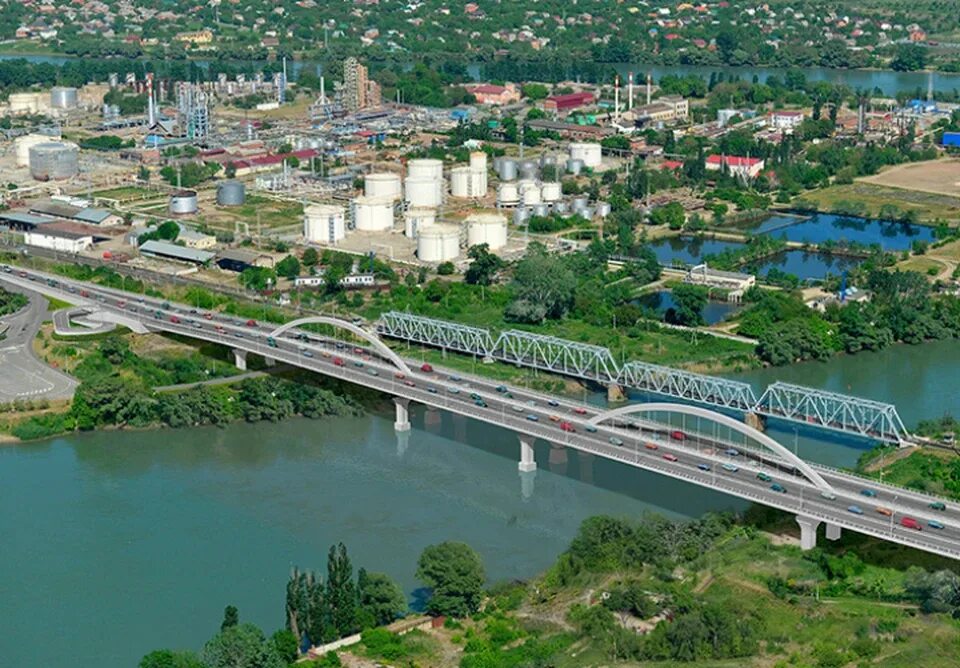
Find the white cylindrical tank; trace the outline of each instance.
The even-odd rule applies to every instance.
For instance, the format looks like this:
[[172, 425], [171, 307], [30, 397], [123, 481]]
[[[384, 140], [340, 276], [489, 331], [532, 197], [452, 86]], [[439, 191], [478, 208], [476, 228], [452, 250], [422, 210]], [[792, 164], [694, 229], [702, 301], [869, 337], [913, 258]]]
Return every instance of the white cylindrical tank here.
[[405, 183], [405, 199], [410, 207], [438, 208], [442, 203], [443, 195], [443, 181], [429, 176], [409, 176]]
[[584, 167], [583, 160], [579, 159], [571, 159], [573, 158], [567, 160], [566, 164], [566, 168], [569, 173], [575, 175], [579, 175], [582, 171]]
[[562, 193], [561, 184], [557, 182], [546, 182], [542, 184], [541, 193], [542, 200], [546, 202], [554, 202], [560, 200]]
[[334, 244], [343, 239], [346, 233], [346, 215], [345, 208], [341, 206], [325, 204], [311, 204], [304, 208], [304, 238], [310, 242], [329, 244]]
[[502, 182], [498, 188], [498, 194], [497, 201], [500, 206], [515, 206], [519, 201], [519, 192], [518, 185], [514, 182]]
[[475, 151], [470, 153], [469, 165], [472, 169], [477, 170], [487, 171], [487, 153], [480, 151]]
[[451, 196], [461, 198], [467, 198], [472, 196], [471, 187], [471, 183], [473, 172], [469, 166], [451, 168], [450, 175], [450, 180]]
[[16, 162], [17, 166], [24, 167], [29, 165], [29, 152], [31, 147], [52, 141], [55, 139], [45, 135], [36, 133], [32, 133], [17, 138], [14, 142], [16, 155]]
[[611, 205], [607, 202], [601, 202], [603, 201], [597, 203], [596, 208], [596, 214], [601, 217], [605, 217], [609, 215], [611, 211]]
[[519, 182], [520, 197], [524, 205], [533, 205], [541, 202], [541, 192], [539, 184], [535, 181], [531, 180], [523, 180]]
[[454, 260], [459, 256], [460, 232], [459, 228], [448, 225], [435, 225], [419, 230], [417, 240], [417, 255], [420, 260], [426, 262], [442, 262]]
[[436, 179], [442, 179], [443, 175], [443, 164], [442, 160], [436, 159], [415, 159], [408, 162], [408, 177], [428, 177]]
[[39, 93], [28, 92], [26, 93], [11, 93], [8, 100], [10, 112], [14, 114], [23, 113], [37, 113], [39, 110]]
[[513, 181], [517, 179], [518, 166], [515, 160], [505, 158], [501, 161], [499, 170], [498, 171], [499, 178], [503, 181]]
[[399, 200], [402, 196], [401, 180], [399, 175], [391, 173], [385, 172], [383, 173], [372, 173], [364, 176], [364, 195], [368, 197], [391, 197]]
[[436, 211], [433, 209], [419, 208], [409, 208], [405, 213], [405, 220], [404, 233], [408, 238], [415, 239], [418, 235], [419, 230], [436, 224]]
[[515, 225], [521, 225], [525, 224], [529, 217], [529, 210], [523, 207], [517, 207], [514, 211], [513, 217], [513, 221]]
[[35, 180], [41, 181], [69, 179], [77, 175], [79, 168], [79, 147], [75, 144], [68, 142], [49, 142], [32, 145], [29, 150], [29, 164], [31, 175]]
[[584, 165], [591, 168], [600, 166], [602, 161], [601, 156], [601, 145], [596, 143], [571, 143], [569, 147], [570, 155], [570, 160], [582, 160]]
[[78, 103], [78, 92], [76, 88], [70, 87], [52, 87], [50, 94], [50, 107], [56, 109], [73, 109], [77, 107]]
[[507, 234], [508, 222], [505, 216], [494, 213], [477, 213], [466, 218], [467, 236], [467, 247], [487, 243], [491, 251], [504, 247], [507, 242]]
[[188, 215], [197, 213], [198, 209], [198, 201], [197, 192], [192, 190], [181, 190], [172, 193], [169, 199], [168, 210], [170, 214], [177, 215]]
[[354, 199], [352, 203], [354, 226], [357, 231], [382, 231], [392, 229], [394, 221], [394, 203], [391, 197], [368, 197], [362, 196]]

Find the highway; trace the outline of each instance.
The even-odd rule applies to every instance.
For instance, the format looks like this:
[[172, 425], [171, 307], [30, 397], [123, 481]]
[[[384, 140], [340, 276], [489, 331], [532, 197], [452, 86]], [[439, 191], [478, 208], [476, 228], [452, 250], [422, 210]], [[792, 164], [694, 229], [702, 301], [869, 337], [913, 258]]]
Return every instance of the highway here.
[[[677, 427], [644, 420], [622, 418], [592, 426], [587, 423], [603, 415], [602, 408], [517, 387], [504, 388], [496, 381], [479, 376], [443, 370], [423, 371], [418, 361], [399, 359], [403, 369], [386, 356], [393, 355], [370, 331], [363, 332], [372, 345], [348, 343], [297, 329], [276, 333], [277, 326], [250, 321], [87, 284], [37, 272], [3, 268], [0, 279], [94, 309], [98, 309], [143, 331], [168, 332], [216, 343], [371, 388], [400, 399], [412, 401], [500, 426], [517, 434], [522, 439], [541, 439], [793, 513], [798, 516], [953, 558], [960, 558], [960, 504], [806, 462], [830, 488], [822, 489], [784, 456], [705, 433], [695, 433], [687, 424], [680, 436]], [[918, 520], [923, 530], [901, 526], [904, 516]], [[930, 503], [945, 503], [945, 511], [931, 509]], [[398, 420], [405, 420], [406, 408], [398, 408]], [[942, 530], [927, 525], [929, 519], [941, 523]], [[850, 506], [860, 507], [862, 515], [849, 511]], [[678, 415], [690, 407], [675, 405]], [[889, 509], [890, 515], [881, 514], [877, 509]], [[345, 321], [341, 327], [358, 329]], [[518, 441], [518, 460], [523, 446]], [[738, 454], [726, 453], [732, 446]]]

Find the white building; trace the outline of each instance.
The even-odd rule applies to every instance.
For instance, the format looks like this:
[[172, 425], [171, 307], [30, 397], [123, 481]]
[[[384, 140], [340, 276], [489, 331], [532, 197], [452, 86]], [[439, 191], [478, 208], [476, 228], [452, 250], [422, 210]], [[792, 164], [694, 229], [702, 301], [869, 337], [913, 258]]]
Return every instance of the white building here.
[[792, 130], [799, 126], [803, 121], [806, 115], [801, 111], [794, 111], [778, 110], [770, 113], [769, 118], [769, 123], [770, 127], [781, 130]]
[[[375, 276], [371, 273], [358, 273], [344, 276], [340, 281], [340, 285], [345, 288], [352, 288], [373, 287], [375, 284]], [[326, 283], [323, 273], [313, 276], [299, 277], [295, 278], [294, 283], [295, 287], [320, 287], [325, 285]]]
[[76, 254], [89, 249], [93, 246], [93, 235], [83, 231], [74, 231], [60, 225], [51, 224], [38, 226], [32, 230], [25, 232], [24, 236], [25, 244], [61, 252]]
[[756, 284], [756, 279], [754, 275], [735, 272], [723, 271], [709, 268], [706, 264], [701, 264], [691, 268], [684, 279], [685, 283], [735, 291], [745, 291]]
[[726, 169], [730, 175], [737, 177], [752, 178], [756, 178], [762, 172], [765, 167], [765, 162], [763, 159], [713, 154], [706, 158], [705, 167], [707, 171], [721, 171]]

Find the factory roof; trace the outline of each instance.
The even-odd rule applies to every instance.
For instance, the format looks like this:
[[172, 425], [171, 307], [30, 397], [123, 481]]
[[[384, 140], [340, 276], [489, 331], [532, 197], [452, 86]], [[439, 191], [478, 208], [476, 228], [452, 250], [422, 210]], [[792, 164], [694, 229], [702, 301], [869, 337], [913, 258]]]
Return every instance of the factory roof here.
[[66, 203], [49, 200], [43, 200], [29, 204], [29, 210], [34, 213], [45, 214], [43, 215], [67, 218], [74, 218], [83, 209]]
[[51, 222], [32, 232], [33, 234], [37, 234], [55, 237], [71, 239], [77, 239], [88, 237], [92, 239], [102, 238], [109, 238], [103, 236], [101, 230], [95, 227], [79, 223], [65, 221], [61, 222]]
[[184, 261], [203, 264], [211, 260], [215, 255], [214, 253], [207, 251], [188, 248], [166, 242], [154, 240], [148, 240], [139, 247], [140, 254], [155, 255], [174, 259]]
[[52, 222], [51, 218], [39, 216], [23, 211], [4, 211], [0, 213], [0, 221], [9, 222], [26, 225], [35, 225], [48, 224]]
[[96, 208], [84, 208], [77, 213], [74, 218], [80, 221], [98, 224], [107, 219], [114, 214], [110, 211], [106, 209]]

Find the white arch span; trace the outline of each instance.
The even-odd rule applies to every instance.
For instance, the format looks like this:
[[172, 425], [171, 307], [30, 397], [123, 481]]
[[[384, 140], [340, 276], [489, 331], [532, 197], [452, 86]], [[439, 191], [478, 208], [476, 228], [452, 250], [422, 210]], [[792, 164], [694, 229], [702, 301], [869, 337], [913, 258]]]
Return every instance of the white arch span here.
[[377, 336], [354, 324], [337, 318], [322, 316], [313, 316], [299, 319], [289, 322], [271, 331], [270, 336], [275, 338], [287, 331], [305, 324], [323, 324], [346, 330], [370, 343], [382, 356], [390, 360], [398, 369], [407, 374], [412, 374], [411, 368], [392, 350], [383, 343]]
[[598, 414], [589, 420], [590, 424], [597, 425], [606, 420], [637, 413], [667, 412], [684, 414], [706, 419], [726, 426], [754, 440], [771, 450], [801, 471], [807, 479], [820, 489], [826, 491], [832, 491], [832, 487], [808, 464], [779, 443], [762, 432], [744, 423], [723, 414], [700, 407], [663, 402], [627, 405]]

